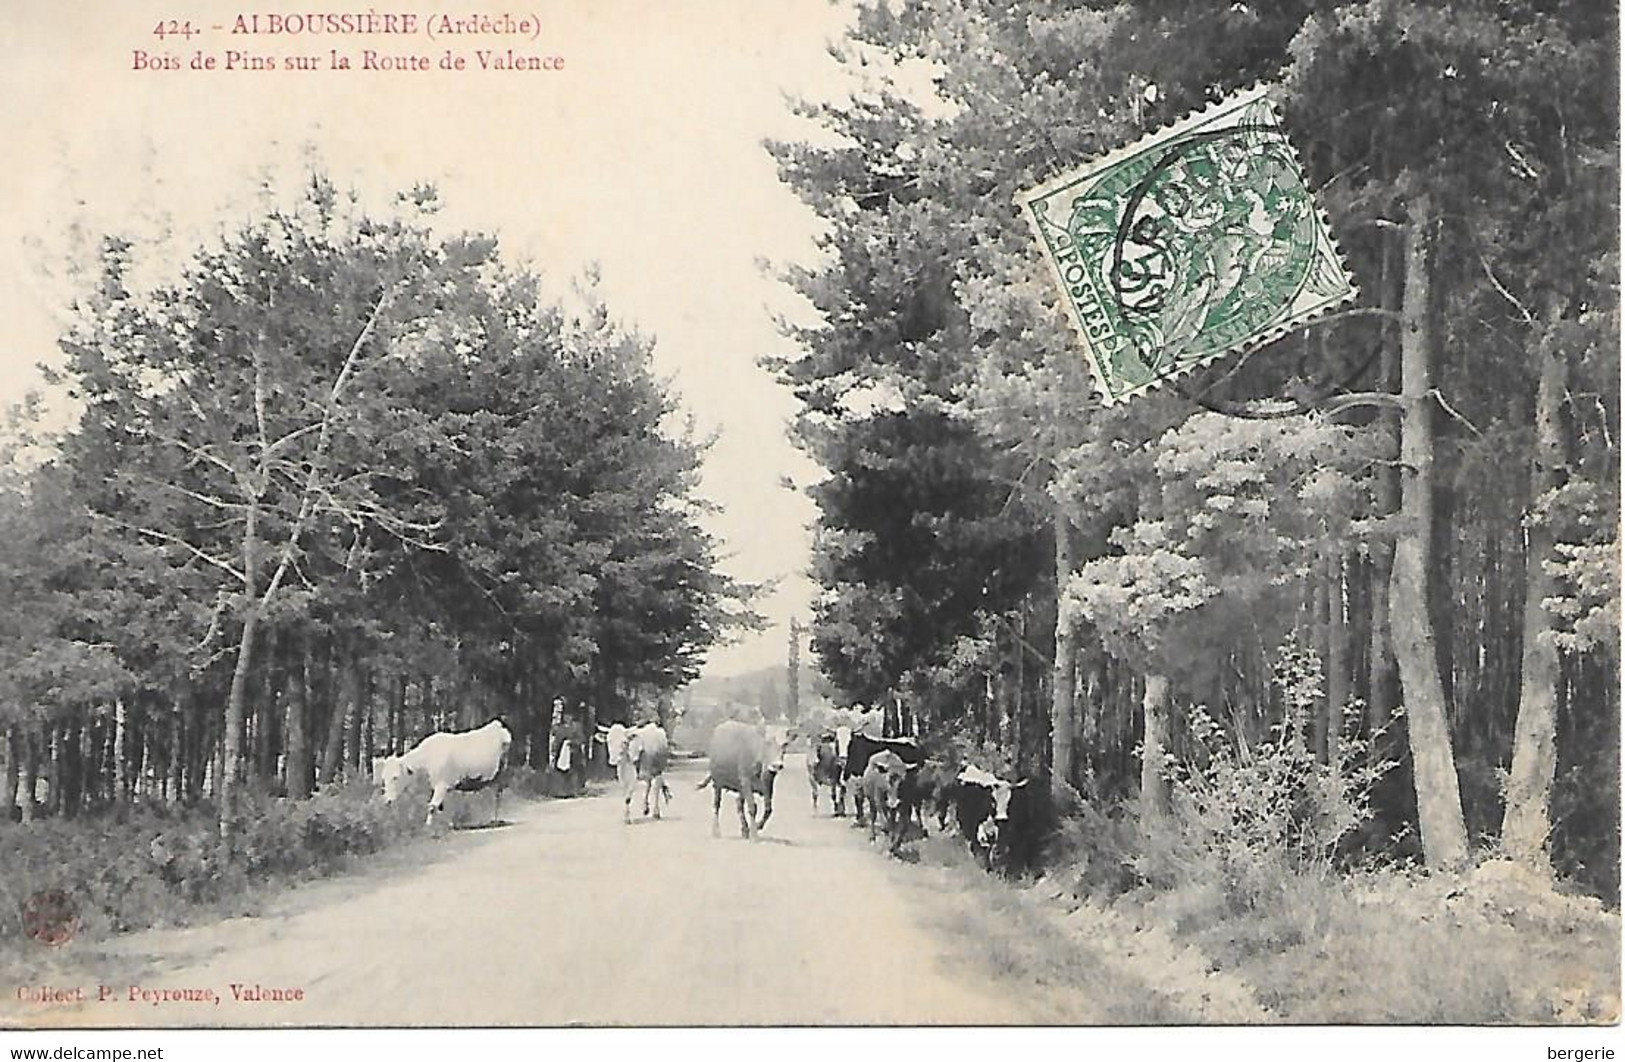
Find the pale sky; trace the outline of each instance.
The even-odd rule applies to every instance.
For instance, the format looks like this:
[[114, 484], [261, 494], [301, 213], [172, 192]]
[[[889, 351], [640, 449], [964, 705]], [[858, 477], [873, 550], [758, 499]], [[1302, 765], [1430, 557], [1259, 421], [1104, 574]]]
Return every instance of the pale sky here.
[[[72, 225], [91, 233], [150, 226], [141, 220], [165, 216], [181, 234], [202, 234], [242, 214], [266, 165], [290, 168], [308, 143], [334, 175], [378, 196], [423, 180], [437, 183], [453, 224], [497, 232], [510, 253], [533, 262], [560, 288], [589, 261], [600, 263], [603, 294], [616, 315], [657, 340], [655, 359], [701, 427], [721, 432], [704, 473], [703, 494], [723, 506], [711, 529], [725, 542], [727, 571], [746, 580], [781, 579], [780, 590], [762, 604], [772, 628], [711, 655], [708, 672], [723, 674], [784, 661], [788, 619], [807, 616], [814, 589], [805, 577], [813, 506], [779, 485], [783, 476], [805, 484], [817, 471], [784, 437], [794, 400], [753, 363], [760, 354], [787, 349], [772, 324], [775, 312], [804, 317], [807, 309], [757, 266], [758, 259], [810, 261], [815, 219], [778, 180], [761, 139], [813, 135], [786, 107], [782, 94], [830, 96], [846, 85], [826, 47], [846, 26], [847, 8], [821, 0], [553, 0], [539, 8], [540, 39], [470, 37], [454, 45], [474, 68], [460, 73], [186, 70], [194, 53], [235, 50], [269, 58], [343, 51], [440, 56], [451, 41], [415, 37], [241, 36], [229, 32], [238, 13], [367, 12], [368, 7], [271, 0], [242, 8], [215, 0], [191, 4], [194, 27], [225, 26], [188, 39], [153, 37], [159, 19], [186, 15], [181, 6], [144, 0], [7, 0], [0, 9], [0, 119], [7, 160], [0, 177], [0, 405], [42, 385], [34, 365], [59, 359], [54, 343], [67, 286], [60, 275]], [[475, 47], [565, 58], [562, 72], [480, 71]], [[136, 50], [174, 55], [182, 70], [132, 70]], [[453, 12], [523, 15], [524, 7], [478, 2]], [[403, 0], [371, 11], [432, 13], [428, 0]]]

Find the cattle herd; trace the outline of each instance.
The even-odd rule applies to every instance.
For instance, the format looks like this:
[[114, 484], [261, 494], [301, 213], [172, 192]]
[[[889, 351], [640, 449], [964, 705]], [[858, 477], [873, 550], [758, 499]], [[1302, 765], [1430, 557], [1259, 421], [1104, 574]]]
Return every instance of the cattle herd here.
[[818, 812], [821, 792], [826, 790], [833, 815], [845, 816], [847, 797], [852, 799], [854, 822], [868, 827], [870, 839], [883, 834], [889, 851], [895, 854], [913, 837], [928, 834], [927, 818], [934, 818], [940, 832], [949, 829], [949, 819], [984, 868], [1010, 870], [1029, 866], [1038, 836], [1036, 809], [1026, 790], [1026, 780], [1010, 781], [974, 765], [961, 765], [931, 760], [912, 737], [885, 738], [837, 725], [819, 733], [806, 759], [814, 813]]
[[[880, 737], [872, 727], [839, 725], [808, 734], [807, 768], [814, 815], [826, 790], [831, 814], [843, 818], [850, 797], [854, 825], [867, 827], [871, 841], [880, 836], [894, 856], [913, 839], [929, 835], [928, 820], [934, 818], [938, 831], [948, 831], [950, 821], [983, 868], [1008, 872], [1030, 866], [1039, 837], [1038, 801], [1024, 780], [1008, 780], [979, 767], [932, 760], [912, 737]], [[500, 721], [492, 720], [476, 730], [430, 734], [405, 754], [374, 760], [373, 773], [388, 802], [396, 799], [407, 780], [421, 777], [431, 786], [428, 820], [431, 825], [450, 791], [491, 790], [497, 794], [493, 820], [500, 805], [500, 790], [495, 786], [513, 737]], [[789, 728], [728, 720], [715, 727], [709, 747], [709, 771], [698, 788], [712, 788], [712, 835], [718, 837], [724, 791], [735, 793], [741, 836], [753, 839], [772, 818], [775, 783], [795, 731]], [[672, 753], [667, 734], [657, 722], [631, 726], [619, 722], [598, 728], [594, 740], [603, 742], [622, 798], [624, 823], [632, 822], [632, 805], [640, 784], [642, 815], [660, 819], [662, 802], [672, 796], [664, 777]]]

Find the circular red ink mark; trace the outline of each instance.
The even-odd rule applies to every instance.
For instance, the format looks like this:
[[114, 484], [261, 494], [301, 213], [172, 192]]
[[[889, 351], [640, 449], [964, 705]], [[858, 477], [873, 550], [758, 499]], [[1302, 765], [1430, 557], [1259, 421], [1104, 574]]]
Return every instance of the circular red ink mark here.
[[65, 944], [73, 938], [78, 927], [78, 909], [70, 894], [54, 889], [36, 892], [21, 904], [22, 925], [26, 936], [42, 944], [54, 947]]

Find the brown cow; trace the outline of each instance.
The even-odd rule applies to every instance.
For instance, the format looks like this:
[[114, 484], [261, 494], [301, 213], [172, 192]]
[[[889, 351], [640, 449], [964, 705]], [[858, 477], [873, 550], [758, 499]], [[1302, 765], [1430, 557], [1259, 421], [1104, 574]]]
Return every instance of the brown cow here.
[[917, 765], [907, 763], [901, 756], [889, 750], [882, 750], [872, 754], [862, 777], [862, 791], [869, 808], [869, 840], [874, 840], [877, 824], [883, 823], [888, 839], [888, 850], [894, 853], [899, 850], [909, 823], [908, 811], [903, 799], [904, 782]]
[[[710, 771], [698, 788], [713, 787], [713, 836], [720, 836], [720, 810], [723, 790], [730, 790], [737, 794], [742, 837], [754, 839], [755, 833], [765, 826], [772, 813], [772, 799], [775, 780], [784, 763], [784, 754], [790, 735], [783, 727], [761, 727], [730, 720], [718, 725], [712, 736], [709, 752]], [[756, 819], [756, 793], [762, 793], [764, 804], [760, 820]]]

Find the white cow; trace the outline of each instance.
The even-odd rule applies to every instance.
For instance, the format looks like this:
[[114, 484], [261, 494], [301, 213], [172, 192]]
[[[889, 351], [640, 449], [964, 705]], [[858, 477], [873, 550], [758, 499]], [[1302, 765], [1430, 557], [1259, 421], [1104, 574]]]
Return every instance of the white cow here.
[[610, 763], [615, 769], [623, 796], [623, 823], [631, 823], [630, 807], [637, 782], [644, 782], [643, 815], [651, 815], [651, 796], [653, 800], [653, 818], [661, 819], [660, 801], [662, 796], [670, 803], [671, 793], [664, 781], [663, 775], [669, 761], [669, 743], [665, 730], [657, 723], [647, 723], [637, 727], [630, 727], [618, 722], [606, 727], [600, 725], [599, 734], [607, 747]]
[[[373, 761], [373, 776], [382, 786], [385, 800], [393, 802], [410, 776], [426, 777], [432, 788], [426, 822], [432, 824], [435, 814], [442, 810], [446, 796], [453, 790], [469, 792], [484, 789], [496, 781], [513, 737], [501, 721], [493, 720], [478, 729], [461, 732], [437, 732], [426, 737], [407, 753], [397, 756], [378, 758]], [[493, 822], [500, 807], [500, 789], [496, 789]]]

